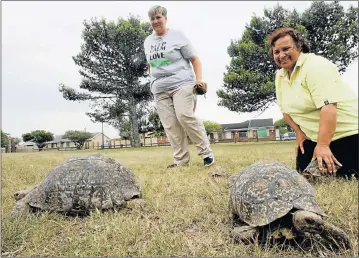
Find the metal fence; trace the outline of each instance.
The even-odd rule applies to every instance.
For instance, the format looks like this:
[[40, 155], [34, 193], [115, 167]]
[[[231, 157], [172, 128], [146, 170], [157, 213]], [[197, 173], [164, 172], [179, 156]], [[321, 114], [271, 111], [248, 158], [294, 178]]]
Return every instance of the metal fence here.
[[[88, 149], [93, 149], [97, 150], [104, 149], [111, 149], [132, 148], [130, 141], [125, 141], [125, 144], [114, 144], [102, 145], [98, 143], [97, 144], [85, 145], [80, 149], [74, 146], [48, 148], [47, 146], [40, 151], [68, 151]], [[230, 143], [253, 142], [260, 142], [273, 141], [277, 141], [276, 138], [270, 137], [259, 137], [255, 138], [241, 137], [237, 137], [230, 139], [209, 139], [211, 144], [226, 143]], [[140, 143], [140, 147], [147, 147], [166, 146], [170, 146], [170, 142], [166, 141], [159, 142], [157, 141], [148, 141], [142, 139]], [[37, 152], [40, 150], [37, 148], [17, 148], [11, 152]], [[190, 140], [189, 141], [190, 144], [194, 144]]]

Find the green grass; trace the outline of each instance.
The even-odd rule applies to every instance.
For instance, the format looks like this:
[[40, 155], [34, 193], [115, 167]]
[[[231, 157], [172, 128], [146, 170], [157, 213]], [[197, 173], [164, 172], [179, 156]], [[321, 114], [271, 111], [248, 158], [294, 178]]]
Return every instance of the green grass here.
[[[46, 152], [2, 154], [2, 256], [159, 256], [319, 256], [331, 256], [335, 254], [326, 248], [303, 250], [297, 246], [261, 246], [257, 244], [248, 245], [231, 243], [228, 239], [228, 201], [229, 193], [227, 178], [212, 178], [209, 174], [213, 168], [205, 168], [202, 161], [196, 154], [195, 146], [191, 146], [192, 163], [189, 167], [169, 170], [165, 167], [173, 162], [171, 147], [152, 147], [136, 149], [123, 149], [99, 151], [107, 157], [111, 157], [121, 162], [132, 170], [142, 185], [144, 198], [147, 204], [144, 210], [134, 206], [116, 212], [99, 213], [95, 212], [86, 218], [66, 218], [60, 215], [44, 213], [39, 216], [31, 215], [25, 218], [10, 219], [9, 215], [14, 204], [13, 193], [19, 190], [30, 188], [41, 181], [52, 167], [59, 164], [70, 156], [86, 155], [97, 151]], [[346, 231], [350, 237], [355, 250], [340, 253], [345, 256], [357, 255], [358, 245], [358, 182], [334, 179], [316, 185], [317, 199], [322, 209], [329, 215], [328, 220]], [[215, 153], [217, 165], [226, 169], [229, 174], [237, 173], [254, 162], [264, 160], [278, 160], [292, 168], [295, 167], [293, 142], [216, 144], [211, 146]]]

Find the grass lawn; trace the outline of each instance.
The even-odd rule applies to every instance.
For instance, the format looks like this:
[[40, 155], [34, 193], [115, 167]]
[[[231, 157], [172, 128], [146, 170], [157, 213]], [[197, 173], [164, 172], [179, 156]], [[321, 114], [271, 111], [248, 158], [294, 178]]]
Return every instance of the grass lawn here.
[[[2, 154], [2, 256], [102, 256], [233, 256], [331, 256], [335, 254], [327, 249], [320, 250], [314, 249], [304, 250], [297, 246], [278, 245], [270, 246], [235, 244], [228, 241], [228, 203], [229, 191], [227, 178], [212, 178], [209, 174], [213, 168], [205, 168], [202, 161], [196, 154], [195, 146], [191, 146], [192, 163], [189, 167], [177, 169], [165, 169], [172, 161], [172, 151], [170, 147], [151, 147], [135, 149], [117, 149], [98, 151], [108, 157], [114, 158], [130, 168], [140, 181], [147, 204], [145, 209], [126, 208], [117, 213], [112, 212], [102, 213], [95, 212], [85, 219], [77, 218], [66, 218], [60, 215], [44, 213], [39, 216], [32, 215], [19, 219], [10, 219], [9, 214], [14, 204], [13, 193], [19, 190], [29, 188], [42, 180], [53, 166], [58, 165], [69, 156], [79, 156], [97, 152], [93, 150], [79, 151], [60, 151]], [[350, 236], [354, 249], [340, 254], [346, 256], [356, 256], [358, 249], [358, 185], [356, 181], [335, 179], [316, 185], [317, 197], [320, 206], [329, 216], [328, 220], [346, 231]], [[216, 144], [212, 145], [216, 158], [216, 164], [226, 169], [229, 174], [237, 173], [254, 162], [265, 160], [277, 160], [295, 169], [294, 152], [295, 142], [274, 142], [272, 143], [242, 143]]]

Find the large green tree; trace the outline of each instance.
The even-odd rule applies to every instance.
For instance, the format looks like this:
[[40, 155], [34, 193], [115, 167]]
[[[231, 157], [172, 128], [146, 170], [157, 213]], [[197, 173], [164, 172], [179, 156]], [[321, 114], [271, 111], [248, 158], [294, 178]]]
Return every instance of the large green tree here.
[[139, 136], [138, 113], [152, 100], [152, 96], [148, 82], [148, 74], [143, 45], [145, 38], [151, 33], [152, 29], [150, 23], [142, 23], [138, 17], [130, 16], [128, 19], [120, 18], [116, 21], [110, 21], [93, 19], [84, 22], [84, 29], [82, 34], [83, 42], [80, 53], [73, 57], [75, 64], [81, 67], [79, 72], [83, 79], [79, 87], [88, 92], [80, 92], [61, 83], [59, 89], [65, 99], [72, 101], [85, 101], [90, 100], [90, 104], [92, 111], [85, 113], [95, 122], [105, 122], [118, 127], [123, 122], [126, 117], [131, 125], [131, 146], [139, 146]]
[[46, 145], [46, 142], [54, 140], [53, 133], [43, 130], [36, 130], [28, 133], [23, 134], [22, 137], [23, 141], [30, 141], [35, 142], [38, 147], [40, 152]]
[[239, 112], [246, 112], [263, 111], [268, 107], [276, 100], [274, 80], [277, 67], [269, 54], [269, 48], [267, 40], [268, 36], [276, 29], [280, 27], [291, 27], [296, 29], [302, 33], [310, 43], [311, 48], [311, 52], [322, 55], [335, 63], [341, 73], [345, 72], [347, 67], [358, 55], [358, 8], [351, 7], [346, 10], [340, 5], [339, 1], [332, 2], [314, 1], [309, 8], [302, 13], [298, 13], [295, 9], [291, 11], [284, 9], [282, 6], [278, 5], [271, 9], [265, 9], [263, 18], [255, 15], [251, 18], [250, 23], [246, 26], [242, 36], [239, 40], [233, 40], [228, 47], [228, 53], [231, 59], [224, 75], [224, 81], [223, 88], [217, 91], [219, 99], [219, 106], [223, 106], [232, 111]]
[[82, 149], [83, 145], [84, 145], [85, 141], [91, 138], [91, 133], [85, 131], [73, 130], [69, 130], [68, 132], [67, 130], [63, 136], [63, 138], [68, 139], [74, 142], [76, 147], [79, 149]]

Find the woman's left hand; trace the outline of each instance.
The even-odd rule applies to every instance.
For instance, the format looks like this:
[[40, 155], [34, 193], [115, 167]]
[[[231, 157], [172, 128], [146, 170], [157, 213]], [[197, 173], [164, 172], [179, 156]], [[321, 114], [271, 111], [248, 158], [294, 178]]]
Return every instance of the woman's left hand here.
[[335, 165], [342, 166], [339, 162], [335, 157], [331, 151], [328, 145], [317, 145], [314, 150], [313, 157], [312, 161], [313, 160], [316, 159], [318, 160], [319, 170], [323, 171], [323, 160], [326, 164], [328, 169], [328, 172], [335, 175], [336, 172]]

